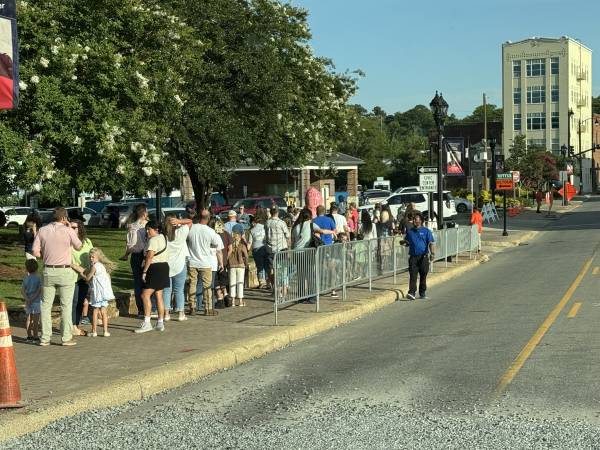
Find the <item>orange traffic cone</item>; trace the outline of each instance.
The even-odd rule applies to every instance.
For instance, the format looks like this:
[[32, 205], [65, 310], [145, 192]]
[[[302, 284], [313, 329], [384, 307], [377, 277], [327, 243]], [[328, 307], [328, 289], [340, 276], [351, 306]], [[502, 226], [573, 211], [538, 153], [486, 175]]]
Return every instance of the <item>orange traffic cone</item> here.
[[15, 360], [7, 309], [5, 303], [0, 302], [0, 408], [18, 408], [24, 406], [20, 401], [21, 397], [20, 388], [16, 369]]

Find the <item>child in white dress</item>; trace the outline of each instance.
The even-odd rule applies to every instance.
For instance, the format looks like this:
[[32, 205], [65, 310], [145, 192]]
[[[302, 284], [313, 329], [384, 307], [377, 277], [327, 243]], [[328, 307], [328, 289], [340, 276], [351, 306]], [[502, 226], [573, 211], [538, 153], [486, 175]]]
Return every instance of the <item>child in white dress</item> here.
[[104, 332], [103, 337], [109, 337], [107, 309], [109, 301], [115, 298], [112, 288], [110, 274], [116, 265], [106, 257], [100, 248], [92, 248], [89, 253], [91, 267], [87, 274], [81, 265], [72, 267], [83, 276], [90, 284], [90, 288], [88, 294], [89, 305], [93, 308], [92, 323], [92, 330], [88, 335], [91, 337], [97, 337], [98, 312], [101, 314]]

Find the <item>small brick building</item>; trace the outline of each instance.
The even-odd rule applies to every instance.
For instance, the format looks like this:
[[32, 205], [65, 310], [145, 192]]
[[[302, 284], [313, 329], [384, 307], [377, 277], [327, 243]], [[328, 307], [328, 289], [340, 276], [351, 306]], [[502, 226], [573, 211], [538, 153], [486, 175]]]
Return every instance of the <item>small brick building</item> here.
[[[285, 169], [268, 170], [249, 163], [237, 168], [227, 188], [227, 195], [229, 202], [248, 197], [269, 195], [285, 197], [290, 205], [304, 206], [304, 195], [309, 187], [313, 186], [321, 191], [326, 205], [335, 200], [335, 191], [348, 192], [348, 201], [354, 201], [358, 203], [358, 168], [365, 162], [360, 159], [343, 153], [336, 153], [321, 163], [309, 162], [304, 166]], [[185, 200], [193, 199], [193, 192], [188, 175], [183, 177], [181, 190]]]

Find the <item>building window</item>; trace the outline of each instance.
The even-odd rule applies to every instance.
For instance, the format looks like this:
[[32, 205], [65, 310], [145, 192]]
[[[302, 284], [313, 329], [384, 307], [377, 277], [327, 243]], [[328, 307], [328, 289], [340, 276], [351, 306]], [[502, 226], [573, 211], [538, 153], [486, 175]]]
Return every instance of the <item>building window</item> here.
[[559, 128], [559, 112], [552, 112], [551, 119], [551, 123], [552, 129], [555, 129]]
[[554, 102], [558, 102], [559, 100], [559, 86], [554, 85], [554, 86], [551, 87], [551, 101]]
[[527, 130], [540, 130], [546, 128], [546, 122], [545, 113], [541, 112], [536, 113], [527, 113]]
[[526, 68], [528, 77], [537, 76], [545, 76], [545, 59], [528, 59]]
[[513, 77], [516, 78], [520, 78], [521, 74], [521, 61], [519, 60], [515, 61], [513, 61]]
[[513, 103], [516, 104], [520, 104], [521, 102], [521, 88], [519, 87], [515, 87], [513, 90]]
[[544, 139], [528, 139], [527, 142], [527, 146], [529, 147], [533, 147], [544, 148], [545, 150], [546, 144], [546, 140]]
[[520, 113], [516, 113], [515, 112], [513, 122], [514, 120], [514, 125], [513, 127], [515, 131], [519, 131], [522, 129], [521, 126], [521, 115]]
[[557, 153], [560, 151], [559, 139], [557, 138], [552, 138], [552, 146], [551, 148], [552, 152]]
[[541, 103], [545, 103], [545, 86], [527, 86], [527, 103], [532, 104]]
[[551, 74], [555, 75], [559, 74], [559, 59], [558, 57], [554, 57], [552, 58], [551, 59]]

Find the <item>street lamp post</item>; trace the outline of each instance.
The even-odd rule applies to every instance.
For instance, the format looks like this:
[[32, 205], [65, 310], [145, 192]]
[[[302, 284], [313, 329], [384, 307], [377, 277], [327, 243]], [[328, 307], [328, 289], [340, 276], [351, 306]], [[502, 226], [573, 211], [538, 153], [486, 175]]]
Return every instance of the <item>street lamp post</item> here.
[[438, 229], [442, 229], [444, 224], [443, 219], [443, 169], [442, 165], [443, 139], [442, 132], [449, 105], [444, 99], [442, 94], [436, 91], [435, 96], [430, 103], [430, 107], [437, 127], [438, 135], [437, 185], [437, 211]]
[[495, 138], [491, 138], [489, 141], [491, 155], [492, 165], [492, 170], [491, 189], [491, 193], [492, 203], [496, 204], [495, 203], [495, 197], [496, 191], [495, 186], [497, 173], [496, 168], [496, 157], [495, 152], [496, 142]]

